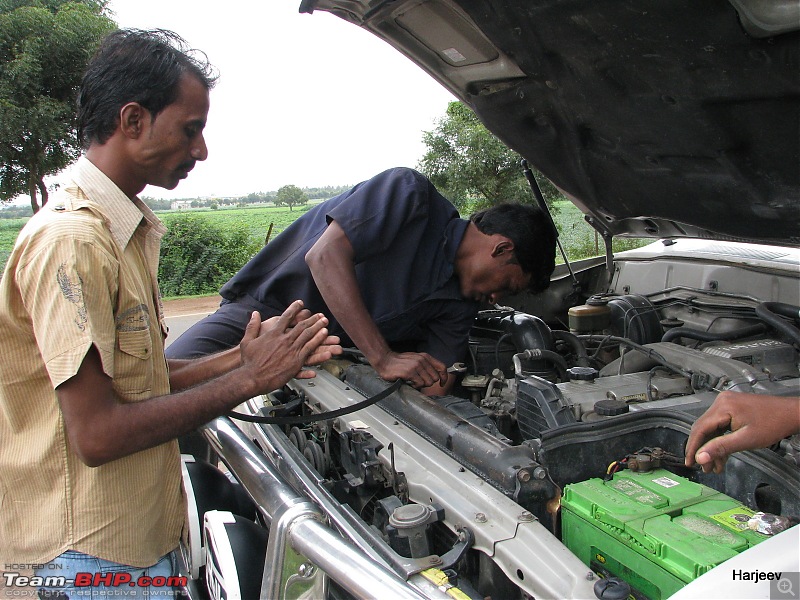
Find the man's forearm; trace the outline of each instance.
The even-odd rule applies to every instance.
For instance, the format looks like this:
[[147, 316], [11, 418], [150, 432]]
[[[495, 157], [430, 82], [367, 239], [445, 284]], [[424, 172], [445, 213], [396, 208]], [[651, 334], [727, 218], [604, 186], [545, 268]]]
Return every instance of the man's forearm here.
[[163, 443], [189, 432], [258, 393], [252, 381], [237, 369], [184, 391], [133, 403], [118, 402], [114, 394], [111, 380], [101, 370], [97, 352], [93, 347], [88, 353], [77, 375], [57, 389], [72, 447], [88, 466], [97, 466]]
[[168, 396], [151, 399], [144, 403], [116, 404], [116, 409], [121, 412], [115, 422], [119, 424], [124, 423], [124, 429], [116, 439], [116, 449], [113, 440], [107, 439], [106, 450], [109, 454], [105, 462], [164, 443], [190, 432], [219, 416], [228, 412], [241, 403], [256, 395], [258, 391], [243, 375], [235, 370], [185, 390]]
[[240, 347], [238, 346], [212, 355], [196, 359], [168, 359], [167, 362], [169, 371], [170, 385], [172, 391], [179, 391], [212, 379], [239, 367], [241, 363]]
[[358, 349], [363, 352], [368, 361], [374, 365], [379, 364], [386, 355], [390, 353], [391, 349], [370, 315], [363, 300], [354, 275], [351, 280], [347, 277], [327, 277], [318, 282], [318, 287], [331, 313], [336, 319]]
[[387, 380], [402, 379], [418, 388], [430, 388], [431, 394], [444, 392], [448, 378], [445, 366], [438, 360], [425, 353], [411, 352], [397, 353], [392, 351], [366, 307], [355, 273], [353, 248], [343, 231], [334, 221], [307, 254], [306, 259], [316, 285], [332, 314], [381, 377]]
[[241, 365], [233, 370], [183, 391], [138, 402], [120, 402], [114, 392], [112, 379], [103, 371], [98, 350], [94, 346], [90, 347], [76, 375], [61, 384], [56, 391], [71, 447], [83, 462], [90, 466], [97, 466], [162, 443], [188, 432], [255, 395], [276, 389], [293, 377], [311, 377], [315, 372], [299, 371], [308, 359], [326, 360], [339, 349], [327, 335], [327, 320], [320, 314], [296, 321], [303, 304], [295, 301], [281, 316], [262, 325], [257, 313], [253, 314], [240, 344]]

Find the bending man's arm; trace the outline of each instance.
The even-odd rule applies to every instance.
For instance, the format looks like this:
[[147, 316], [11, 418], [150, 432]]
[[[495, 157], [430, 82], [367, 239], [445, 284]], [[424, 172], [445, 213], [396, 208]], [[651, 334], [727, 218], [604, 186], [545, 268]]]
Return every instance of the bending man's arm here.
[[[697, 462], [705, 472], [721, 473], [729, 455], [738, 451], [767, 447], [790, 435], [800, 432], [800, 398], [763, 395], [725, 391], [719, 394], [710, 408], [694, 424], [687, 442], [685, 464], [690, 467]], [[730, 429], [730, 434], [724, 435]]]
[[[306, 255], [306, 260], [318, 289], [330, 310], [355, 344], [382, 378], [389, 381], [402, 379], [429, 394], [443, 394], [453, 385], [454, 377], [449, 380], [445, 365], [426, 353], [397, 353], [392, 351], [368, 312], [356, 279], [353, 248], [345, 233], [336, 221], [332, 221], [323, 234]], [[391, 273], [387, 271], [387, 277], [391, 277]]]
[[56, 389], [70, 444], [83, 462], [90, 466], [97, 466], [160, 444], [186, 433], [222, 414], [255, 395], [277, 389], [297, 373], [313, 354], [326, 359], [339, 348], [324, 345], [333, 341], [327, 336], [327, 320], [321, 315], [314, 315], [291, 326], [303, 305], [296, 301], [279, 317], [262, 323], [257, 313], [253, 314], [241, 343], [241, 365], [225, 374], [192, 388], [176, 393], [133, 403], [121, 403], [113, 392], [111, 379], [103, 371], [98, 352], [93, 345], [88, 351], [77, 374]]

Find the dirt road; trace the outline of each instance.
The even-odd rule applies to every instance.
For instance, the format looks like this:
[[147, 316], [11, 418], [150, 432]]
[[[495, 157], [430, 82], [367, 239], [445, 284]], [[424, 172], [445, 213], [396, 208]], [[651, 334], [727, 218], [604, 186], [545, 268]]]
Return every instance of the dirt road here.
[[166, 317], [174, 317], [200, 313], [213, 313], [219, 306], [222, 297], [216, 295], [211, 296], [164, 301], [164, 312]]

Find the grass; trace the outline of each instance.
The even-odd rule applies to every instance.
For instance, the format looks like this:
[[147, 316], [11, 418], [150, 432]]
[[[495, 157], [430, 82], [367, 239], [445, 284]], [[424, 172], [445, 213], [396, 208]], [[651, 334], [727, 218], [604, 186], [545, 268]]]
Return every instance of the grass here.
[[10, 254], [19, 232], [28, 220], [28, 218], [17, 218], [13, 219], [0, 219], [0, 274]]
[[[205, 209], [193, 209], [189, 211], [164, 211], [158, 213], [158, 217], [168, 226], [171, 219], [178, 215], [188, 213], [202, 215], [218, 223], [227, 224], [242, 223], [249, 229], [254, 239], [263, 245], [270, 224], [274, 224], [270, 239], [272, 239], [315, 203], [312, 202], [305, 206], [291, 209], [280, 207], [263, 206], [248, 208], [221, 208], [217, 210]], [[0, 219], [0, 274], [4, 268], [19, 232], [29, 218], [16, 218], [14, 219]]]
[[[302, 214], [315, 204], [309, 202], [307, 206], [293, 208], [290, 212], [289, 208], [265, 206], [246, 208], [221, 208], [217, 210], [205, 209], [191, 210], [191, 214], [198, 214], [210, 219], [221, 225], [244, 225], [250, 232], [254, 239], [263, 245], [271, 223], [273, 227], [270, 240], [272, 239]], [[159, 218], [168, 226], [171, 218], [188, 212], [184, 211], [167, 211], [158, 213]]]
[[[570, 261], [578, 260], [584, 258], [605, 254], [605, 247], [601, 236], [585, 221], [583, 213], [571, 202], [565, 200], [556, 203], [557, 214], [553, 217], [559, 230], [559, 239]], [[618, 252], [643, 246], [653, 241], [648, 239], [624, 238], [614, 238], [613, 243], [613, 252]], [[557, 262], [563, 262], [559, 252], [557, 254]]]
[[[191, 209], [191, 214], [200, 214], [221, 224], [243, 224], [250, 232], [254, 239], [263, 244], [271, 223], [273, 227], [271, 234], [271, 240], [315, 203], [289, 210], [283, 207], [261, 206], [257, 207], [208, 209]], [[583, 219], [583, 215], [574, 205], [567, 201], [557, 203], [558, 212], [554, 218], [560, 231], [560, 239], [571, 260], [605, 253], [602, 240], [598, 239], [594, 231]], [[0, 219], [0, 268], [4, 267], [19, 232], [28, 219], [23, 217], [14, 219]], [[614, 250], [618, 251], [644, 245], [645, 241], [626, 239], [622, 239], [614, 241]], [[171, 218], [190, 211], [159, 211], [158, 217], [168, 226]], [[562, 258], [558, 254], [557, 258], [560, 263]]]

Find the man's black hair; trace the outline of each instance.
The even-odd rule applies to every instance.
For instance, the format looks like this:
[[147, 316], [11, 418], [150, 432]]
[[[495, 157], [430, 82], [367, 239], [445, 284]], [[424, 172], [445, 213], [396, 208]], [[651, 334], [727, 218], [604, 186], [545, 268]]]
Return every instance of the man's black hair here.
[[514, 262], [520, 265], [523, 271], [531, 275], [529, 290], [535, 292], [542, 291], [549, 286], [550, 278], [555, 267], [556, 236], [548, 216], [538, 206], [504, 203], [474, 213], [470, 219], [482, 233], [488, 235], [499, 234], [509, 238], [514, 243]]
[[177, 99], [181, 77], [185, 74], [193, 75], [209, 90], [214, 86], [217, 76], [202, 52], [189, 49], [186, 41], [172, 31], [127, 29], [115, 31], [106, 36], [90, 62], [84, 75], [77, 100], [79, 137], [85, 149], [93, 143], [104, 144], [114, 132], [118, 124], [120, 108], [130, 102], [137, 102], [150, 112], [152, 120], [166, 107]]

